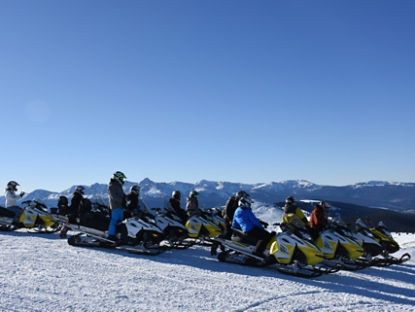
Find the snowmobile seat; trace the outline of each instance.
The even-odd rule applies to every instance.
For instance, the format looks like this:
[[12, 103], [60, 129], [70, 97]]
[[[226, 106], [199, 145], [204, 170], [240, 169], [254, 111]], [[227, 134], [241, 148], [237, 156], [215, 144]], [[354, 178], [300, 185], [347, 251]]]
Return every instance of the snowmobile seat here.
[[234, 241], [251, 245], [256, 245], [257, 241], [249, 238], [246, 234], [246, 233], [238, 229], [232, 227], [232, 233], [231, 240]]
[[14, 218], [15, 217], [15, 213], [6, 208], [0, 206], [0, 216], [11, 218]]
[[109, 225], [110, 220], [111, 219], [106, 216], [100, 213], [90, 211], [90, 212], [81, 215], [80, 222], [81, 225], [103, 231], [107, 230]]

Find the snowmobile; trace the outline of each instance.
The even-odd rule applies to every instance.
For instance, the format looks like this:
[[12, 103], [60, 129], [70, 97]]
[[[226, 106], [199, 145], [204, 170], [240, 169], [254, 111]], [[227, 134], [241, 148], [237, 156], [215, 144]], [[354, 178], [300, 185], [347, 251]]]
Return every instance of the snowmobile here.
[[358, 270], [363, 268], [367, 265], [357, 260], [364, 255], [364, 250], [361, 244], [351, 236], [348, 236], [340, 230], [346, 227], [345, 223], [340, 219], [330, 221], [325, 229], [319, 233], [318, 237], [313, 242], [321, 251], [324, 257], [323, 265], [334, 268], [349, 270]]
[[194, 215], [190, 217], [187, 221], [185, 225], [189, 237], [194, 239], [196, 243], [204, 245], [210, 245], [215, 237], [219, 236], [223, 230], [219, 226], [212, 221], [208, 219], [202, 211], [201, 215]]
[[211, 222], [215, 224], [216, 226], [220, 228], [220, 229], [222, 233], [225, 228], [225, 222], [221, 214], [222, 213], [222, 209], [218, 207], [214, 207], [203, 211], [204, 218]]
[[151, 219], [154, 221], [154, 225], [158, 227], [163, 233], [163, 236], [166, 241], [168, 241], [168, 246], [172, 248], [181, 249], [190, 248], [195, 242], [187, 239], [189, 238], [186, 227], [181, 223], [178, 217], [160, 208], [151, 208], [152, 216], [146, 216], [146, 221], [150, 221], [147, 219]]
[[[370, 252], [372, 252], [374, 256], [379, 255], [383, 258], [373, 259], [372, 264], [380, 266], [388, 266], [394, 264], [399, 264], [407, 261], [411, 258], [410, 254], [406, 253], [399, 258], [394, 257], [389, 255], [400, 249], [399, 244], [395, 241], [383, 222], [381, 220], [376, 227], [369, 227], [361, 218], [357, 219], [355, 224], [356, 230], [356, 235], [361, 238], [364, 242], [368, 241], [372, 242]], [[377, 248], [374, 253], [373, 246], [375, 246], [374, 242], [378, 243]]]
[[96, 217], [76, 220], [80, 222], [69, 222], [67, 225], [71, 230], [79, 233], [68, 238], [68, 244], [75, 246], [90, 247], [100, 247], [117, 249], [121, 250], [125, 250], [131, 253], [140, 254], [157, 255], [166, 249], [159, 244], [163, 239], [163, 233], [158, 227], [138, 217], [131, 217], [121, 222], [117, 227], [117, 240], [108, 239], [107, 229], [109, 225], [110, 219], [107, 215], [102, 216], [98, 223]]
[[[22, 202], [23, 206], [23, 211], [15, 223], [13, 217], [8, 216], [0, 218], [0, 229], [5, 230], [14, 230], [18, 229], [23, 228], [27, 229], [32, 232], [43, 233], [52, 233], [60, 230], [60, 223], [51, 215], [47, 211], [47, 206], [38, 200], [29, 200]], [[6, 210], [8, 209], [2, 208]]]
[[332, 222], [332, 228], [334, 228], [336, 232], [357, 242], [363, 248], [364, 254], [354, 261], [364, 266], [376, 265], [380, 260], [377, 256], [382, 254], [383, 249], [381, 245], [373, 238], [358, 232], [354, 232], [350, 230], [350, 229], [345, 223], [340, 220], [340, 222], [335, 222], [337, 221]]
[[[219, 237], [215, 238], [215, 243], [211, 249], [211, 254], [215, 255], [217, 252], [217, 248], [221, 248], [218, 257], [219, 261], [234, 263], [245, 265], [261, 266], [270, 266], [275, 267], [280, 273], [309, 278], [320, 276], [325, 273], [332, 273], [338, 270], [320, 266], [316, 266], [323, 261], [323, 255], [316, 246], [290, 231], [286, 231], [272, 236], [271, 240], [267, 244], [266, 249], [262, 257], [252, 253], [255, 251], [255, 242], [231, 240]], [[239, 230], [233, 229], [234, 232], [237, 231], [240, 237], [242, 233]]]

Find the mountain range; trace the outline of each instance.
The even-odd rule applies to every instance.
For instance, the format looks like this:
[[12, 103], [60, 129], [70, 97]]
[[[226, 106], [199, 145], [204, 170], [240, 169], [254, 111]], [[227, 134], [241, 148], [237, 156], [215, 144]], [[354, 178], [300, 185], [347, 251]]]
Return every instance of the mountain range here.
[[[182, 204], [184, 205], [184, 197], [192, 190], [196, 190], [200, 193], [199, 202], [201, 207], [210, 207], [224, 205], [229, 196], [242, 189], [248, 192], [253, 199], [266, 203], [274, 203], [282, 201], [290, 194], [298, 199], [321, 199], [352, 204], [369, 207], [382, 208], [403, 212], [415, 210], [415, 183], [407, 183], [372, 181], [345, 186], [332, 186], [320, 185], [304, 180], [292, 180], [279, 182], [248, 184], [202, 180], [196, 183], [170, 182], [171, 183], [155, 182], [147, 178], [138, 183], [141, 188], [141, 198], [151, 207], [161, 207], [170, 196], [173, 190], [180, 190], [182, 194]], [[45, 190], [37, 190], [25, 195], [22, 200], [39, 199], [50, 207], [56, 206], [58, 198], [62, 195], [70, 198], [76, 186], [73, 186], [61, 192], [53, 192]], [[85, 195], [91, 199], [108, 202], [107, 184], [96, 183], [85, 187]], [[127, 181], [124, 185], [126, 193], [130, 186], [137, 183]], [[5, 199], [3, 195], [0, 199], [0, 205], [4, 205]]]

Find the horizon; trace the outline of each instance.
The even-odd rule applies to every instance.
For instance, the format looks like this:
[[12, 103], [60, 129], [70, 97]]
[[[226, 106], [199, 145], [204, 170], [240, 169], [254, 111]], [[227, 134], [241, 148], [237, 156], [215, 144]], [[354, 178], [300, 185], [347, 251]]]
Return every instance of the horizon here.
[[[223, 183], [237, 184], [254, 185], [267, 185], [273, 183], [301, 182], [311, 183], [313, 185], [335, 187], [343, 187], [352, 186], [360, 184], [378, 183], [399, 184], [415, 184], [415, 182], [401, 181], [384, 181], [376, 180], [362, 181], [350, 184], [342, 185], [324, 184], [314, 183], [314, 182], [302, 179], [293, 179], [276, 181], [248, 183], [244, 182], [240, 182], [215, 180], [202, 179], [195, 182], [181, 181], [177, 180], [173, 181], [157, 181], [147, 177], [139, 181], [125, 180], [126, 183], [139, 184], [148, 179], [149, 180], [154, 183], [163, 183], [168, 184], [181, 183], [194, 185], [199, 184], [202, 182]], [[108, 185], [108, 182], [101, 182], [98, 181], [88, 184], [79, 183], [68, 186], [62, 190], [55, 190], [43, 188], [38, 188], [26, 190], [27, 189], [20, 189], [20, 185], [18, 188], [18, 192], [25, 191], [26, 195], [36, 191], [46, 191], [54, 193], [61, 193], [68, 190], [73, 187], [78, 185], [88, 187], [90, 187], [96, 184], [101, 185]], [[0, 197], [4, 197], [4, 194], [0, 196]]]
[[3, 47], [0, 51], [0, 100], [3, 116], [1, 124], [3, 151], [0, 155], [0, 187], [15, 179], [23, 189], [61, 189], [81, 181], [86, 184], [109, 180], [115, 170], [123, 171], [133, 181], [149, 176], [158, 181], [252, 181], [246, 184], [303, 179], [321, 185], [350, 186], [359, 181], [415, 181], [414, 105], [415, 41], [414, 1], [380, 0], [336, 2], [325, 0], [265, 1], [257, 2], [238, 0], [218, 1], [109, 1], [6, 1], [0, 2], [0, 29]]

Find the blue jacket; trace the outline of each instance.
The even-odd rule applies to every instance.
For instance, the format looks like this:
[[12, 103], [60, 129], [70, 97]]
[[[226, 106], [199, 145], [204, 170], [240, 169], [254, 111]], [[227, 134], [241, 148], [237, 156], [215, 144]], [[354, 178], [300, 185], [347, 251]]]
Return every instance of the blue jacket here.
[[237, 229], [239, 229], [246, 233], [253, 229], [255, 227], [259, 227], [260, 229], [264, 229], [262, 225], [259, 221], [255, 216], [250, 208], [246, 208], [238, 207], [235, 212], [232, 226]]

